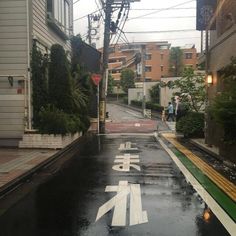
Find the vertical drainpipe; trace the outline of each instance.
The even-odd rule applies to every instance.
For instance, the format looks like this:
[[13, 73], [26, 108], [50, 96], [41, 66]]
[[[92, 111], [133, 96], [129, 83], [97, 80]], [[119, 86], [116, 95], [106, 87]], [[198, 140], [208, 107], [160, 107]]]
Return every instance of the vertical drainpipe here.
[[28, 91], [28, 129], [31, 130], [32, 128], [31, 115], [32, 117], [31, 110], [31, 81], [30, 64], [30, 24], [29, 19], [30, 21], [29, 12], [29, 0], [26, 0], [27, 5], [26, 3], [27, 20], [27, 73]]

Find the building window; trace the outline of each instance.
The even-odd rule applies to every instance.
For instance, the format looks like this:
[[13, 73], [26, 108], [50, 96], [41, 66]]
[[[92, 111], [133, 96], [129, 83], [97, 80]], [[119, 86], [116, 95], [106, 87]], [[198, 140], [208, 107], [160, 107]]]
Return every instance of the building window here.
[[192, 59], [192, 53], [185, 53], [185, 59]]
[[150, 66], [145, 66], [145, 72], [151, 72], [152, 71], [152, 67]]
[[164, 58], [164, 54], [161, 54], [161, 60], [165, 59]]
[[162, 50], [168, 49], [168, 46], [166, 45], [161, 45], [160, 44], [159, 49]]
[[146, 60], [151, 60], [152, 56], [151, 54], [146, 54], [145, 57]]
[[47, 8], [48, 18], [55, 21], [59, 26], [61, 30], [63, 30], [68, 36], [69, 34], [70, 23], [69, 10], [69, 4], [67, 0], [47, 0]]
[[146, 83], [147, 82], [151, 82], [152, 80], [152, 78], [148, 77], [149, 78], [145, 78]]
[[164, 70], [164, 66], [162, 64], [161, 66], [161, 72], [165, 71]]

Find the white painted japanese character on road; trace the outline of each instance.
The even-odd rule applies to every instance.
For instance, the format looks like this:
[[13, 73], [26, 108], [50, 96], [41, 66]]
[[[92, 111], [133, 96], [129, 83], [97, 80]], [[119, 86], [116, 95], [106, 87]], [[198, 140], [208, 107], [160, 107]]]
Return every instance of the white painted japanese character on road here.
[[130, 193], [130, 216], [129, 225], [135, 225], [145, 223], [149, 222], [148, 221], [147, 212], [142, 210], [141, 194], [140, 185], [141, 184], [128, 184], [128, 181], [119, 181], [119, 185], [117, 186], [107, 186], [105, 190], [105, 192], [117, 192], [117, 195], [115, 196], [100, 207], [97, 214], [96, 221], [97, 221], [114, 207], [114, 211], [111, 226], [126, 226], [127, 201], [127, 198]]
[[123, 154], [125, 155], [116, 156], [114, 163], [121, 163], [116, 165], [115, 165], [111, 168], [114, 170], [122, 172], [129, 172], [131, 167], [139, 171], [141, 170], [139, 165], [133, 164], [134, 163], [139, 163], [139, 156], [137, 155]]
[[135, 143], [127, 142], [124, 143], [120, 144], [120, 146], [118, 150], [123, 151], [138, 151], [138, 148], [136, 147], [132, 147], [136, 145]]

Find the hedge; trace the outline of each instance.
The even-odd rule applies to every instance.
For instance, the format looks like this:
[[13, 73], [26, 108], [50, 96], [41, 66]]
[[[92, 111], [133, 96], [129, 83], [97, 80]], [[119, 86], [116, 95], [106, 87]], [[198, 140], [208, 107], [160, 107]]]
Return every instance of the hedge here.
[[203, 138], [204, 136], [204, 113], [190, 112], [184, 116], [179, 119], [176, 123], [176, 131], [184, 134], [185, 137], [190, 138]]
[[[163, 107], [159, 104], [150, 102], [149, 100], [147, 103], [146, 101], [146, 108], [149, 109], [160, 112], [165, 108]], [[142, 102], [143, 101], [133, 100], [131, 101], [131, 105], [135, 106], [142, 107]]]

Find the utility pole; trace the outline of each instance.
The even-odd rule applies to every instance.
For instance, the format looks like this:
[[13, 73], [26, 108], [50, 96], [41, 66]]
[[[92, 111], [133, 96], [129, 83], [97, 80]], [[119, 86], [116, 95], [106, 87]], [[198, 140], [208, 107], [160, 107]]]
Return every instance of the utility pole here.
[[107, 72], [108, 66], [109, 48], [110, 40], [111, 22], [111, 18], [113, 11], [113, 9], [121, 9], [121, 12], [119, 12], [118, 17], [115, 23], [115, 28], [117, 28], [121, 14], [121, 13], [124, 9], [124, 14], [128, 14], [130, 7], [130, 3], [133, 2], [138, 2], [141, 0], [100, 0], [105, 12], [105, 18], [104, 39], [103, 50], [102, 71], [102, 81], [100, 89], [100, 129], [101, 133], [105, 133], [106, 110], [106, 88]]
[[91, 32], [91, 16], [89, 13], [87, 17], [88, 17], [88, 37], [89, 45], [93, 44], [92, 43]]
[[143, 115], [145, 118], [146, 114], [146, 72], [145, 74], [146, 67], [145, 69], [146, 63], [146, 45], [141, 45], [141, 54], [142, 62], [141, 60], [142, 64], [142, 70], [143, 86], [143, 100], [142, 104], [143, 110]]
[[106, 0], [105, 9], [105, 21], [104, 38], [103, 53], [102, 72], [102, 80], [100, 92], [100, 129], [101, 133], [105, 133], [105, 129], [106, 111], [106, 97], [105, 93], [106, 87], [106, 72], [108, 68], [109, 45], [110, 43], [110, 28], [111, 22], [112, 8], [112, 4], [114, 0]]

